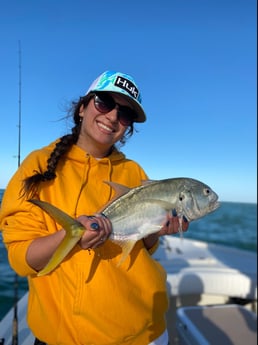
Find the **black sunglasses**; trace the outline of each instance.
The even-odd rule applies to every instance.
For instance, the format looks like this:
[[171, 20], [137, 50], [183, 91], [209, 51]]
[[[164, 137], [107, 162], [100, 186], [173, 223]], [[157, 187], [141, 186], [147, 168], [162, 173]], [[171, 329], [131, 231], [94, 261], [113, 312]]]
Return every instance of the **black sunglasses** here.
[[121, 105], [115, 102], [115, 101], [111, 95], [103, 92], [104, 93], [95, 93], [94, 96], [94, 105], [97, 110], [101, 113], [107, 113], [111, 111], [117, 107], [117, 113], [118, 121], [124, 126], [130, 126], [134, 121], [137, 117], [137, 115], [135, 111], [131, 108], [130, 107]]

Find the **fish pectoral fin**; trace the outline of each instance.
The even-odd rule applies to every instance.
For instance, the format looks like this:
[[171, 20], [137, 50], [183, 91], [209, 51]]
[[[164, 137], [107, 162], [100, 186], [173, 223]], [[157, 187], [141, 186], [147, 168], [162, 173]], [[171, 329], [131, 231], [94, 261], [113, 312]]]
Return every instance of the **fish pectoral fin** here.
[[159, 223], [160, 224], [145, 224], [141, 226], [140, 226], [139, 230], [142, 234], [149, 235], [157, 232], [160, 231], [163, 225]]
[[153, 204], [158, 206], [163, 209], [167, 211], [171, 211], [171, 210], [176, 207], [171, 203], [170, 202], [158, 199], [145, 199], [140, 202], [145, 202], [151, 204], [149, 205]]
[[79, 230], [76, 236], [67, 234], [66, 235], [61, 243], [56, 250], [48, 263], [42, 270], [38, 272], [37, 276], [42, 276], [47, 274], [53, 271], [63, 260], [67, 255], [73, 248], [79, 240], [81, 238], [83, 231], [80, 234]]
[[130, 240], [123, 242], [119, 244], [121, 246], [122, 250], [121, 258], [120, 259], [117, 265], [118, 266], [120, 266], [126, 259], [132, 250], [136, 242], [135, 240]]

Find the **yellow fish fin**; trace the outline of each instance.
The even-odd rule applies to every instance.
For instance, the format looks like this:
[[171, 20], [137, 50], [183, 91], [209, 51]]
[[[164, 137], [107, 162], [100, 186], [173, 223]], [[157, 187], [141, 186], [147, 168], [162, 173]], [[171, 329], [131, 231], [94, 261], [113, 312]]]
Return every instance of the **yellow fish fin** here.
[[121, 248], [122, 248], [122, 252], [121, 257], [117, 265], [118, 266], [120, 266], [126, 259], [130, 253], [134, 246], [136, 242], [135, 240], [129, 240], [127, 241], [126, 241], [120, 244]]
[[57, 267], [76, 244], [78, 242], [85, 230], [82, 224], [71, 217], [56, 207], [46, 202], [38, 200], [31, 199], [30, 202], [38, 206], [51, 216], [51, 217], [65, 229], [66, 233], [65, 237], [56, 250], [48, 263], [38, 274], [38, 276], [41, 276], [51, 272], [51, 271]]
[[[76, 244], [80, 238], [82, 236], [71, 236], [67, 233], [66, 235], [61, 243], [56, 250], [48, 263], [42, 270], [38, 272], [37, 276], [42, 276], [47, 274], [53, 271], [63, 260]], [[82, 231], [81, 235], [84, 232]]]
[[59, 224], [68, 232], [72, 230], [76, 224], [83, 226], [80, 223], [64, 212], [63, 211], [47, 202], [41, 200], [33, 199], [28, 200], [28, 201], [39, 207], [47, 213]]

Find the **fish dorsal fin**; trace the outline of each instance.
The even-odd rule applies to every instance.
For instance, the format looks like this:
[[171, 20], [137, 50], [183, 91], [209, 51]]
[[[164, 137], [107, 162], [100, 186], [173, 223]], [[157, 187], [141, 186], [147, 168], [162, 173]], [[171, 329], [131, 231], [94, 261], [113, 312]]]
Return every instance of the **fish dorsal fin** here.
[[142, 180], [141, 182], [143, 186], [145, 186], [151, 184], [158, 181], [154, 180], [151, 180], [147, 179], [149, 180]]
[[[117, 198], [129, 192], [132, 188], [130, 188], [126, 186], [115, 182], [109, 181], [102, 181], [106, 184], [113, 188], [115, 192], [115, 198]], [[141, 183], [142, 186], [145, 186], [151, 184], [158, 181], [154, 180], [142, 180]]]
[[115, 198], [117, 198], [127, 193], [132, 189], [126, 186], [115, 182], [109, 181], [102, 181], [106, 184], [113, 188], [115, 192]]
[[115, 200], [127, 193], [132, 189], [128, 187], [127, 186], [110, 181], [104, 181], [102, 182], [108, 185], [113, 189], [114, 189], [115, 193], [114, 197], [110, 199], [110, 201], [103, 206], [98, 212], [100, 213]]

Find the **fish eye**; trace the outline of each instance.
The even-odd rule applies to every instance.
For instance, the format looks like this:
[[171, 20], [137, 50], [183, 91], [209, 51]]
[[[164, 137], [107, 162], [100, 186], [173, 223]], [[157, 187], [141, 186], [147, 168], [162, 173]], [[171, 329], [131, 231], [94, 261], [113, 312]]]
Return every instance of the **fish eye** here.
[[211, 192], [212, 191], [208, 188], [205, 188], [204, 191], [204, 195], [208, 196]]

